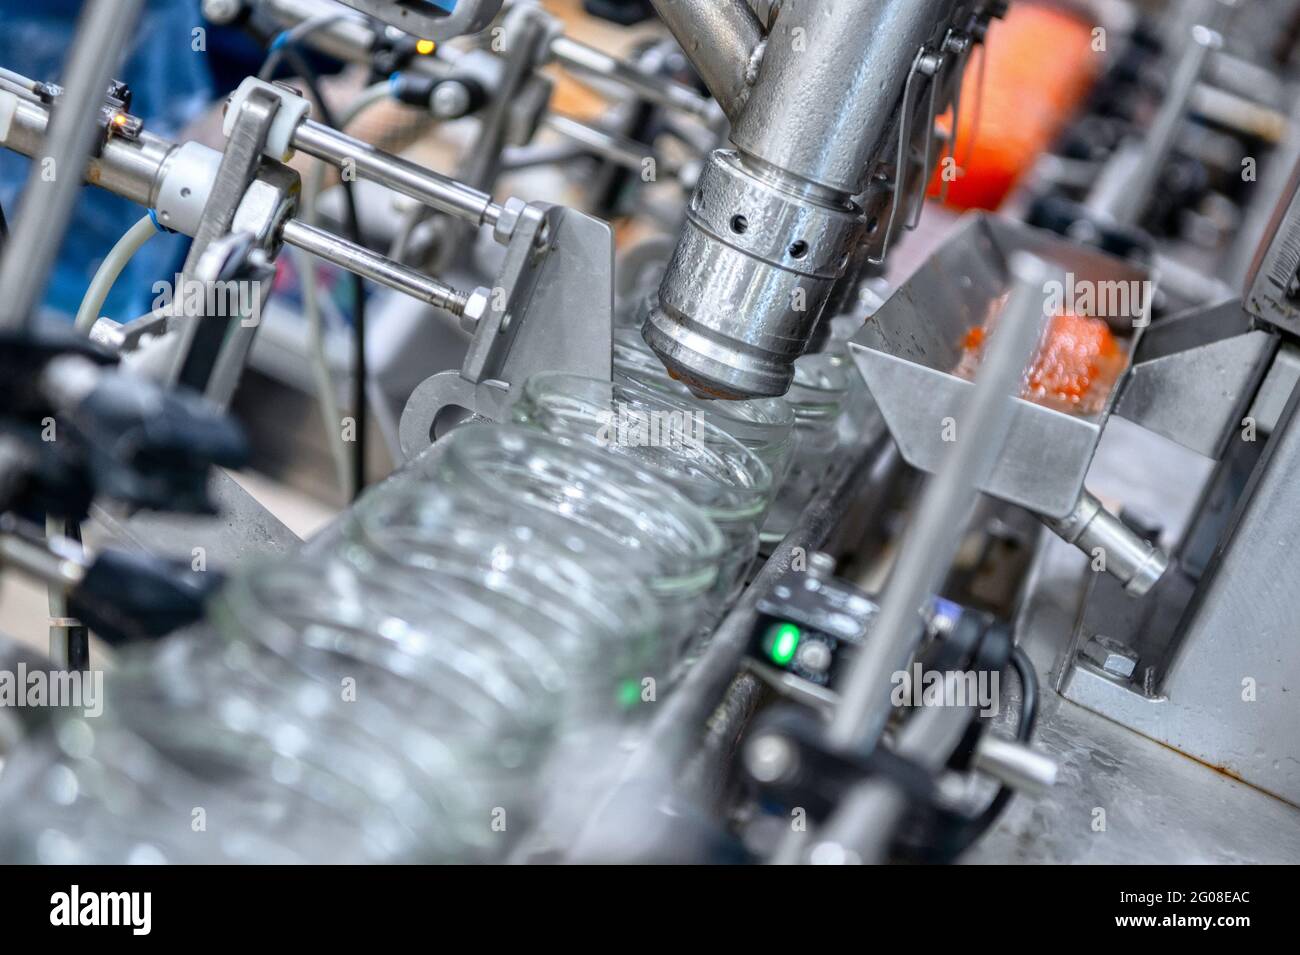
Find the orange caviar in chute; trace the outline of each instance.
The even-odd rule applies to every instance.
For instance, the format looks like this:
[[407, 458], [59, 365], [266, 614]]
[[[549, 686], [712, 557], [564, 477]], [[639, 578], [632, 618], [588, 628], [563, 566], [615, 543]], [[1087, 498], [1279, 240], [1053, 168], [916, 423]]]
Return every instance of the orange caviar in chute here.
[[[1021, 397], [1059, 410], [1083, 414], [1094, 414], [1101, 410], [1123, 367], [1124, 353], [1107, 323], [1102, 320], [1067, 312], [1054, 316], [1036, 358], [1026, 376]], [[965, 334], [962, 344], [962, 358], [956, 373], [966, 378], [973, 378], [981, 357], [986, 335], [985, 326], [975, 326]]]

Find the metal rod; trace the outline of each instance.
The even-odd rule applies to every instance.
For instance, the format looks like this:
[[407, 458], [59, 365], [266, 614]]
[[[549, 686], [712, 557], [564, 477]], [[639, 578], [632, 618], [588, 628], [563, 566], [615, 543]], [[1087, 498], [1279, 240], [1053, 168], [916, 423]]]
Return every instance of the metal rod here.
[[549, 52], [553, 60], [564, 67], [617, 83], [648, 102], [710, 120], [716, 110], [710, 101], [687, 86], [669, 78], [649, 74], [624, 61], [562, 34], [551, 40]]
[[503, 210], [489, 195], [456, 180], [385, 152], [369, 144], [311, 120], [305, 120], [297, 129], [293, 138], [294, 147], [358, 176], [378, 183], [442, 212], [469, 220], [477, 225], [495, 225]]
[[1143, 596], [1160, 580], [1168, 566], [1168, 557], [1158, 548], [1140, 536], [1107, 510], [1095, 496], [1085, 490], [1071, 512], [1062, 519], [1043, 518], [1043, 523], [1064, 540], [1091, 557], [1101, 555], [1105, 562], [1105, 570], [1125, 585], [1126, 591], [1135, 596]]
[[1045, 317], [1046, 283], [1055, 275], [1051, 265], [1023, 252], [1013, 257], [1010, 266], [1014, 283], [1008, 304], [1000, 315], [966, 410], [951, 412], [960, 415], [956, 440], [940, 471], [927, 484], [911, 526], [905, 534], [896, 563], [882, 593], [880, 613], [871, 638], [850, 669], [828, 732], [832, 744], [847, 749], [875, 744], [889, 716], [891, 675], [906, 668], [922, 635], [919, 608], [935, 591], [956, 551], [980, 481], [987, 474], [1003, 445], [1020, 381], [1040, 339]]
[[285, 223], [282, 234], [284, 242], [356, 274], [456, 315], [462, 315], [468, 296], [449, 285], [391, 260], [368, 249], [295, 219]]
[[1103, 212], [1119, 225], [1134, 225], [1149, 206], [1152, 195], [1166, 169], [1167, 162], [1185, 118], [1190, 99], [1210, 53], [1223, 47], [1222, 37], [1212, 29], [1198, 24], [1191, 29], [1191, 42], [1184, 50], [1163, 103], [1144, 139], [1138, 159], [1131, 168], [1122, 188], [1110, 193]]
[[142, 0], [97, 0], [84, 6], [64, 70], [63, 91], [49, 125], [41, 160], [32, 165], [0, 267], [0, 327], [20, 328], [28, 323], [41, 298], [81, 186], [83, 174], [97, 131], [97, 114], [103, 103], [111, 72], [117, 67], [121, 50], [134, 29]]
[[652, 159], [658, 167], [657, 171], [672, 176], [677, 170], [676, 164], [664, 158], [658, 157], [650, 147], [643, 143], [596, 128], [564, 116], [553, 114], [547, 116], [543, 122], [548, 128], [570, 140], [587, 147], [593, 152], [617, 165], [635, 172], [643, 172], [646, 159]]

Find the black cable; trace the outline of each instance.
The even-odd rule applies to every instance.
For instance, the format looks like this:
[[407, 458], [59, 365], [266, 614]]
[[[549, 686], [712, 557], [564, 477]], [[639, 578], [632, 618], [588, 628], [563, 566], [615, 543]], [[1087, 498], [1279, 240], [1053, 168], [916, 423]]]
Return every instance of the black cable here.
[[[1017, 740], [1028, 744], [1036, 726], [1039, 703], [1039, 687], [1036, 670], [1026, 652], [1018, 645], [1012, 649], [1010, 665], [1016, 672], [1021, 685], [1021, 704], [1018, 723]], [[993, 799], [981, 813], [962, 826], [954, 841], [955, 845], [950, 857], [955, 858], [964, 852], [993, 827], [1014, 795], [1014, 790], [1010, 786], [1002, 785]]]
[[1031, 660], [1021, 646], [1017, 645], [1013, 647], [1010, 663], [1020, 679], [1022, 697], [1017, 738], [1022, 742], [1028, 743], [1036, 726], [1039, 703], [1039, 686], [1036, 671]]
[[[364, 280], [353, 273], [349, 273], [354, 289], [353, 339], [354, 345], [353, 406], [355, 417], [355, 429], [352, 460], [354, 501], [364, 488], [367, 438], [366, 409], [366, 387], [367, 383], [365, 297]], [[320, 90], [318, 76], [306, 59], [292, 43], [285, 43], [276, 50], [304, 82], [318, 110], [322, 123], [337, 130], [337, 123]], [[345, 228], [349, 239], [359, 245], [363, 245], [353, 182], [344, 176], [341, 181], [345, 199]], [[311, 281], [312, 276], [303, 276], [303, 281]]]
[[7, 242], [9, 235], [9, 231], [7, 221], [4, 212], [2, 203], [0, 206], [0, 250], [2, 250]]

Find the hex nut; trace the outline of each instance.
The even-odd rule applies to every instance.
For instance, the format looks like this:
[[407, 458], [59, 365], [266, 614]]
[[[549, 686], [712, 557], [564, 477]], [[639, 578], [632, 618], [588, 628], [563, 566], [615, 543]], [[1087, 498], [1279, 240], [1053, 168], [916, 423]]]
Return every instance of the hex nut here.
[[464, 308], [461, 314], [461, 326], [468, 332], [473, 333], [478, 324], [490, 309], [490, 302], [491, 290], [481, 286], [472, 291], [467, 297]]
[[502, 205], [502, 211], [494, 227], [495, 238], [502, 244], [508, 243], [527, 205], [525, 201], [516, 197], [509, 197]]
[[1135, 671], [1140, 656], [1128, 646], [1112, 638], [1102, 635], [1094, 635], [1084, 646], [1081, 652], [1082, 657], [1108, 674], [1123, 679], [1130, 679]]

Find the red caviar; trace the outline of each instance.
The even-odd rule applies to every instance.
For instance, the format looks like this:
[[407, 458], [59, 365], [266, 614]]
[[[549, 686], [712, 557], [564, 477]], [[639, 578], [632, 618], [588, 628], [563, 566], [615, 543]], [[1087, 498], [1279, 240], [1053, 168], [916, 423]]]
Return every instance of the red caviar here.
[[[1100, 411], [1123, 367], [1125, 355], [1105, 320], [1065, 312], [1052, 319], [1042, 347], [1028, 373], [1021, 393], [1023, 398], [1060, 410], [1088, 414]], [[962, 344], [963, 356], [956, 372], [963, 377], [973, 378], [980, 359], [986, 336], [985, 326], [975, 326], [965, 334]]]

